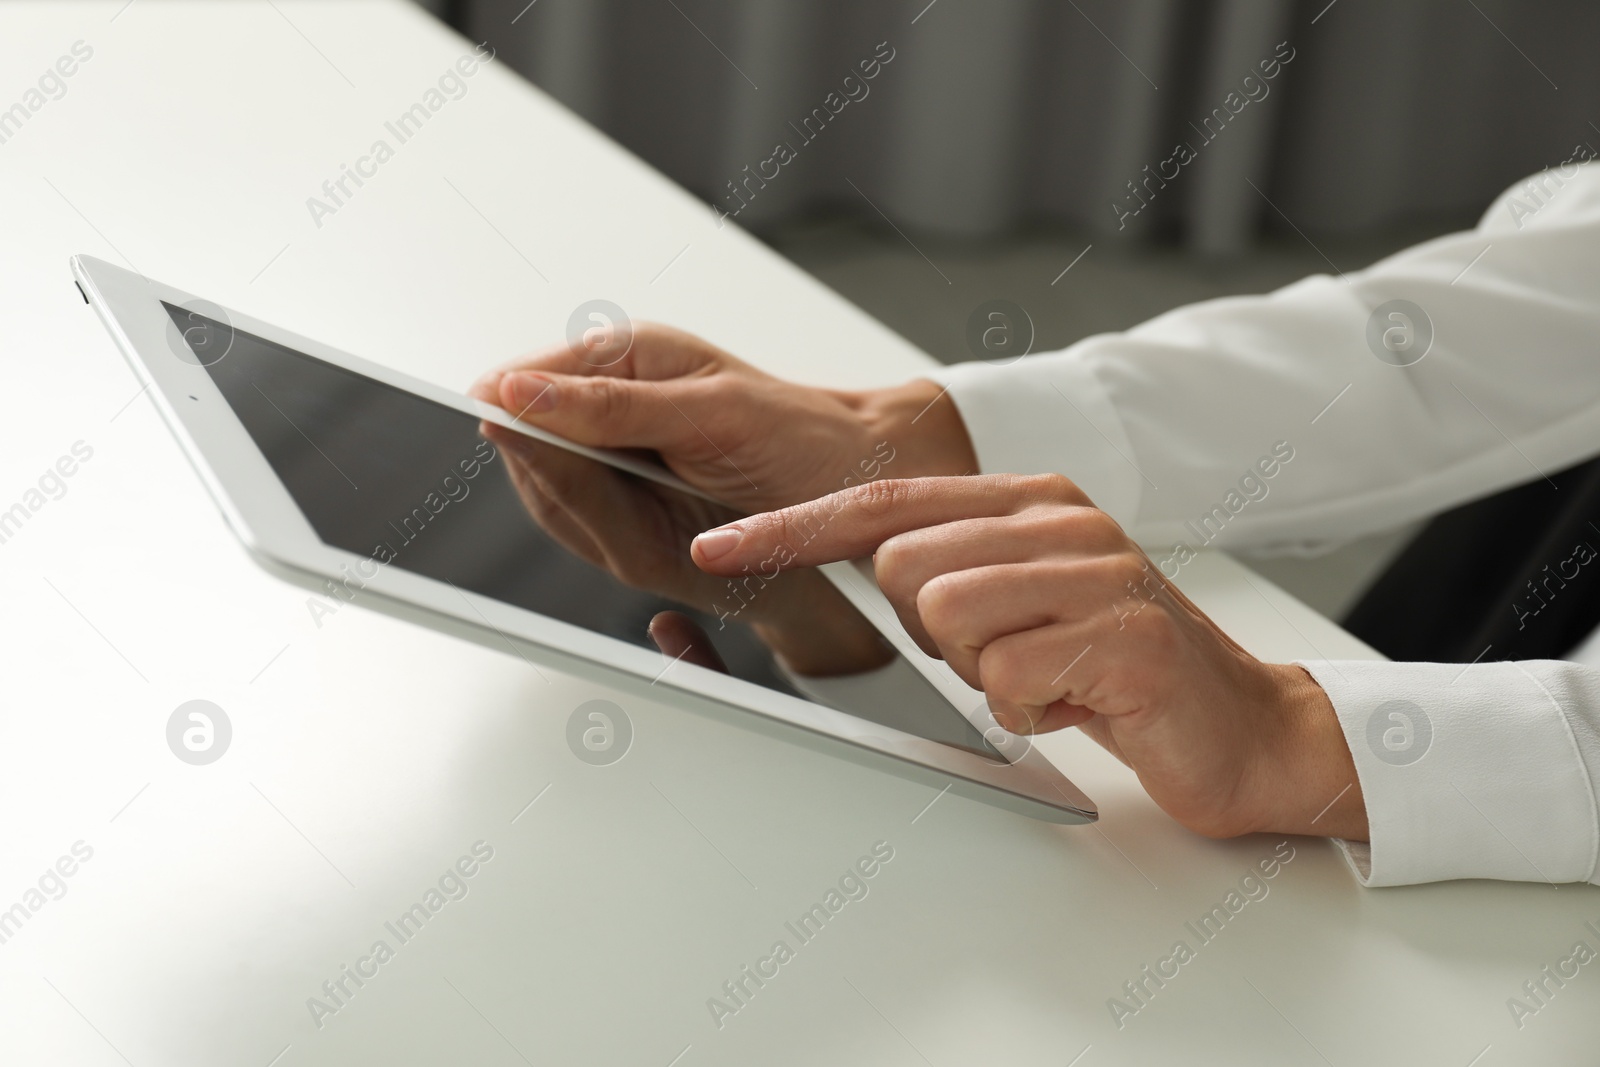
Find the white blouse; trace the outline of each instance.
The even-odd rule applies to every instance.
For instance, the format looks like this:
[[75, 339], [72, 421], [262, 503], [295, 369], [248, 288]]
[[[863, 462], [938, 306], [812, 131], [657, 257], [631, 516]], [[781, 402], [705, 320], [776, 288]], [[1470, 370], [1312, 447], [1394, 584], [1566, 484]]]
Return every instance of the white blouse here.
[[[1174, 310], [1123, 333], [1101, 335], [1006, 365], [962, 364], [939, 373], [968, 426], [983, 471], [1059, 472], [1073, 479], [1174, 574], [1186, 546], [1310, 548], [1393, 527], [1565, 467], [1600, 452], [1600, 165], [1572, 164], [1534, 176], [1502, 194], [1473, 230], [1431, 240], [1362, 270], [1313, 276], [1269, 295], [1219, 299]], [[1565, 660], [1461, 665], [1372, 662], [1305, 662], [1332, 699], [1354, 756], [1372, 827], [1370, 844], [1345, 844], [1352, 866], [1367, 886], [1462, 878], [1596, 882], [1600, 840], [1600, 669]], [[1598, 567], [1600, 530], [1556, 565]], [[1591, 639], [1577, 656], [1600, 664], [1600, 642]]]

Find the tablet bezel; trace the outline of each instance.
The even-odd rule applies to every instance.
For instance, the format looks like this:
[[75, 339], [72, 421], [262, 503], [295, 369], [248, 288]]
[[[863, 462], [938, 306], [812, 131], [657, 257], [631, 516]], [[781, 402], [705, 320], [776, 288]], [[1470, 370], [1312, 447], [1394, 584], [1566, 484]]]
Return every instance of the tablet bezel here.
[[[526, 658], [529, 650], [561, 669], [614, 684], [618, 672], [704, 697], [693, 710], [790, 740], [1050, 822], [1083, 823], [1098, 818], [1090, 800], [1031, 744], [1014, 762], [999, 762], [691, 664], [666, 662], [659, 653], [392, 566], [381, 568], [362, 590], [359, 601], [374, 609]], [[161, 302], [222, 313], [229, 325], [372, 379], [704, 498], [665, 470], [623, 454], [579, 446], [512, 418], [504, 411], [248, 316], [93, 257], [76, 255], [70, 263], [83, 292], [141, 381], [223, 515], [250, 555], [270, 573], [316, 592], [367, 558], [327, 545], [315, 532], [202, 365], [180, 357], [170, 342], [172, 322]], [[1007, 736], [989, 715], [981, 693], [965, 685], [942, 661], [926, 656], [900, 627], [867, 569], [842, 562], [822, 570], [951, 705], [989, 739]]]

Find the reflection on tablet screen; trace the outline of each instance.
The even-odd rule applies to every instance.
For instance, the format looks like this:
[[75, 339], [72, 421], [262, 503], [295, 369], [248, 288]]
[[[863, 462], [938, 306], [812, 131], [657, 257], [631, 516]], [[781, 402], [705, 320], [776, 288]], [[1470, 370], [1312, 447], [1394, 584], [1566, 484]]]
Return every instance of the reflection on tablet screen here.
[[[630, 586], [567, 547], [605, 561], [585, 533], [583, 506], [563, 506], [546, 496], [535, 521], [512, 479], [513, 464], [480, 434], [476, 417], [236, 329], [226, 355], [205, 368], [321, 541], [372, 560], [358, 570], [391, 565], [577, 626], [652, 649], [647, 627], [658, 611], [680, 610], [701, 624], [733, 676], [782, 692], [795, 693], [753, 631], [710, 603], [685, 604]], [[1000, 757], [938, 691], [918, 675], [895, 707], [847, 708], [852, 715], [991, 758]], [[551, 445], [538, 445], [548, 452], [562, 483], [598, 495], [613, 479], [638, 480], [635, 476]], [[667, 545], [648, 540], [656, 530], [629, 530], [640, 552], [680, 552], [687, 558], [687, 542]], [[651, 483], [649, 490], [689, 509], [712, 507], [697, 498]], [[200, 318], [190, 311], [163, 303], [181, 332]], [[349, 590], [359, 590], [363, 577], [352, 567]], [[627, 577], [626, 563], [613, 568]]]

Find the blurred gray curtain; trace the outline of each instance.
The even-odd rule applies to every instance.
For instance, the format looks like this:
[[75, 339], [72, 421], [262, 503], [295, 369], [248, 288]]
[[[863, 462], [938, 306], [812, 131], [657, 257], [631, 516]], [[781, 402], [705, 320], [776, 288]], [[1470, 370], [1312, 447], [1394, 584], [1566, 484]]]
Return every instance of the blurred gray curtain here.
[[896, 50], [861, 101], [850, 104], [765, 187], [736, 221], [757, 230], [808, 211], [844, 208], [874, 219], [879, 211], [910, 232], [983, 236], [1043, 223], [1096, 232], [1119, 230], [1114, 203], [1132, 204], [1128, 186], [1171, 155], [1177, 141], [1200, 144], [1193, 128], [1286, 40], [1296, 53], [1260, 101], [1249, 104], [1122, 232], [1122, 237], [1176, 236], [1200, 251], [1227, 252], [1243, 248], [1263, 224], [1318, 233], [1366, 230], [1418, 220], [1469, 222], [1511, 180], [1568, 158], [1582, 141], [1599, 147], [1600, 5], [1588, 0], [1409, 0], [919, 0], [455, 0], [448, 14], [472, 39], [491, 42], [505, 61], [641, 157], [710, 202], [781, 141], [798, 142], [792, 128], [885, 40]]

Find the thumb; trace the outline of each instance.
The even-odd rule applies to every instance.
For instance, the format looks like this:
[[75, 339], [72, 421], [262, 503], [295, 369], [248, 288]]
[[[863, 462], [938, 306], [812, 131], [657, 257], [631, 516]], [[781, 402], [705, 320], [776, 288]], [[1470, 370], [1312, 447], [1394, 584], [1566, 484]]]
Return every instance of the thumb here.
[[[682, 392], [673, 381], [665, 383], [607, 376], [584, 376], [518, 370], [504, 376], [499, 385], [499, 405], [511, 415], [585, 446], [618, 448], [635, 447], [670, 450], [700, 438], [688, 414], [674, 403], [671, 393]], [[688, 404], [687, 398], [679, 397], [677, 404]]]

